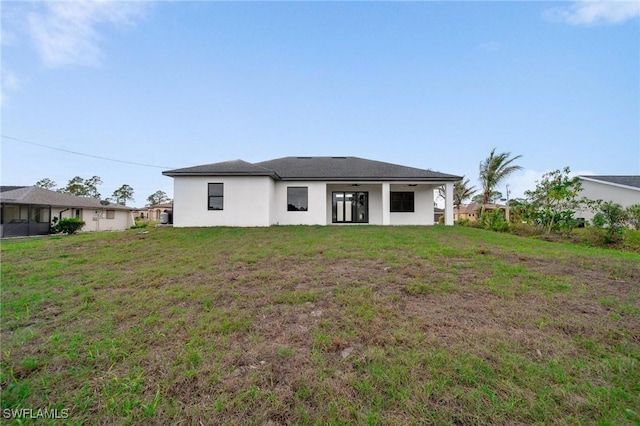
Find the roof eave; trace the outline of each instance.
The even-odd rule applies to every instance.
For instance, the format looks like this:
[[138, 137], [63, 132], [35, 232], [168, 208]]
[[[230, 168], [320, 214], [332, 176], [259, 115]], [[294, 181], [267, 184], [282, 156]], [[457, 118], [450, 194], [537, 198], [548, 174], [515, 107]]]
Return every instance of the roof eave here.
[[628, 189], [636, 191], [640, 191], [640, 187], [632, 186], [604, 180], [588, 176], [584, 176], [580, 175], [578, 177], [587, 181], [588, 181], [601, 184], [606, 185]]
[[232, 176], [238, 176], [245, 177], [256, 176], [260, 177], [263, 176], [270, 177], [278, 181], [280, 178], [276, 173], [272, 173], [266, 172], [262, 173], [250, 172], [177, 172], [169, 171], [161, 173], [165, 176], [173, 177], [196, 176], [209, 176], [213, 177]]
[[462, 178], [457, 176], [437, 177], [427, 178], [405, 177], [325, 177], [309, 177], [302, 176], [298, 177], [282, 177], [281, 181], [316, 181], [339, 182], [408, 182], [423, 182], [427, 183], [438, 182], [456, 182], [461, 180]]

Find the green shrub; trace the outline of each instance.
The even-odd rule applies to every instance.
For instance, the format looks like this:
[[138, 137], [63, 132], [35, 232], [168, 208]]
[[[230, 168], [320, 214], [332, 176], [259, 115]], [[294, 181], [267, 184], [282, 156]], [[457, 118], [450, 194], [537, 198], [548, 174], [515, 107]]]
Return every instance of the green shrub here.
[[640, 230], [640, 204], [630, 205], [626, 210], [628, 224], [635, 230]]
[[59, 233], [74, 234], [82, 228], [86, 223], [78, 218], [65, 218], [58, 221], [53, 225], [51, 229], [51, 233]]
[[507, 232], [509, 229], [509, 225], [503, 215], [502, 211], [498, 209], [489, 212], [483, 213], [480, 218], [480, 222], [485, 229], [489, 229], [498, 232]]
[[470, 219], [461, 219], [456, 222], [456, 223], [461, 226], [469, 226], [470, 221], [468, 220]]
[[611, 202], [601, 202], [598, 207], [598, 214], [595, 216], [601, 215], [606, 229], [605, 242], [608, 243], [613, 243], [623, 239], [624, 235], [625, 225], [627, 218], [627, 214], [623, 207], [619, 204]]

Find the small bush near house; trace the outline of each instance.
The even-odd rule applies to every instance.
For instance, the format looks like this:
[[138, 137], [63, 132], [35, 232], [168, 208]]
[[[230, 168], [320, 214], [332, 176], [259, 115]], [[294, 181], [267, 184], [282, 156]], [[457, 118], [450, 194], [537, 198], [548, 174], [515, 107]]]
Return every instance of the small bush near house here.
[[468, 220], [470, 219], [461, 219], [456, 222], [456, 223], [461, 226], [469, 226], [470, 221]]
[[499, 232], [507, 232], [509, 229], [509, 224], [504, 217], [501, 210], [496, 209], [491, 212], [483, 213], [480, 218], [480, 222], [485, 229], [487, 229]]
[[602, 202], [597, 206], [598, 212], [594, 218], [594, 223], [596, 226], [602, 223], [605, 227], [606, 231], [605, 238], [605, 243], [614, 243], [623, 239], [627, 217], [626, 211], [620, 204], [609, 202]]
[[51, 231], [53, 233], [57, 233], [74, 234], [82, 228], [85, 224], [85, 222], [77, 218], [66, 218], [60, 220], [52, 226]]
[[635, 230], [640, 230], [640, 204], [630, 205], [626, 210], [628, 224]]

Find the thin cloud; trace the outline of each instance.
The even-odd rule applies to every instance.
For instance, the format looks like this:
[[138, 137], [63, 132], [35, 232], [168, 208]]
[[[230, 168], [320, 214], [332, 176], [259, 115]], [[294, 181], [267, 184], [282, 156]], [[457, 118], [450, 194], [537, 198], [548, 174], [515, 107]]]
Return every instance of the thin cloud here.
[[545, 16], [551, 20], [563, 22], [572, 25], [610, 25], [619, 24], [635, 18], [640, 17], [640, 2], [634, 0], [630, 1], [618, 0], [578, 0], [567, 6], [549, 9], [545, 12]]
[[46, 66], [55, 68], [71, 65], [98, 66], [105, 55], [100, 47], [101, 36], [98, 30], [98, 26], [107, 25], [119, 27], [131, 26], [140, 18], [149, 3], [143, 2], [119, 2], [102, 0], [96, 1], [83, 0], [72, 2], [47, 2], [41, 10], [30, 12], [28, 16], [28, 29], [43, 62]]
[[482, 43], [477, 45], [476, 48], [479, 50], [486, 52], [495, 52], [500, 51], [502, 47], [501, 43], [494, 41], [490, 41], [488, 42]]
[[9, 93], [15, 91], [19, 90], [21, 87], [22, 81], [16, 74], [9, 70], [5, 68], [2, 72], [0, 80], [0, 106], [6, 106], [8, 102], [9, 98]]

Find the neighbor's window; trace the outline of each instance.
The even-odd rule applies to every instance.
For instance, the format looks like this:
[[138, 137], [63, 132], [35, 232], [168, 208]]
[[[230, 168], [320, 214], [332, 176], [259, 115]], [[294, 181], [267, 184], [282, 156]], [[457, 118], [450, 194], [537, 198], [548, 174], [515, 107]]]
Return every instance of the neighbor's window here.
[[31, 215], [30, 222], [43, 223], [50, 223], [50, 207], [39, 207], [33, 206], [30, 213]]
[[391, 199], [390, 212], [414, 212], [414, 192], [390, 192]]
[[115, 217], [115, 210], [106, 210], [106, 219], [114, 219]]
[[208, 183], [208, 210], [223, 210], [223, 183]]
[[287, 187], [287, 211], [308, 211], [308, 187]]

